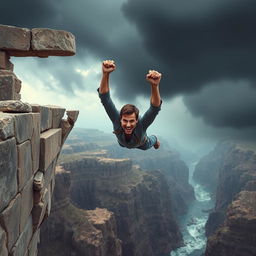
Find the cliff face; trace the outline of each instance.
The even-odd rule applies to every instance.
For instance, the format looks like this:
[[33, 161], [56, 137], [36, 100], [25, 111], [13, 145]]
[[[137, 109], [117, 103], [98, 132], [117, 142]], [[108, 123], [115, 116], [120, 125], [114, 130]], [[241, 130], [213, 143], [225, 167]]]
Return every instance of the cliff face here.
[[42, 226], [41, 231], [41, 237], [39, 247], [39, 255], [58, 255], [62, 256], [67, 255], [82, 256], [106, 256], [110, 255], [115, 256], [122, 256], [121, 241], [117, 238], [116, 223], [114, 214], [106, 209], [101, 209], [97, 208], [90, 211], [79, 209], [70, 202], [70, 187], [71, 183], [70, 172], [64, 170], [60, 167], [56, 167], [56, 182], [52, 205], [52, 211], [50, 216]]
[[194, 198], [195, 200], [193, 187], [188, 183], [189, 177], [189, 170], [185, 163], [180, 159], [177, 153], [161, 150], [157, 152], [152, 152], [143, 156], [139, 152], [134, 153], [131, 157], [136, 164], [138, 164], [144, 170], [150, 171], [151, 170], [159, 170], [163, 173], [170, 188], [170, 194], [172, 201], [173, 212], [178, 215], [187, 213], [188, 205]]
[[210, 214], [209, 219], [206, 226], [206, 233], [208, 237], [211, 234], [223, 223], [227, 207], [238, 193], [243, 190], [248, 190], [249, 187], [253, 187], [255, 180], [255, 176], [256, 156], [254, 151], [246, 149], [247, 148], [240, 145], [234, 145], [224, 154], [222, 163], [219, 169], [218, 183], [216, 195], [216, 200], [215, 207], [214, 211]]
[[10, 26], [0, 25], [0, 256], [10, 255], [31, 256], [37, 256], [37, 244], [39, 240], [40, 227], [51, 211], [51, 197], [53, 193], [55, 183], [54, 174], [55, 167], [62, 145], [73, 127], [78, 115], [78, 111], [67, 111], [68, 119], [62, 119], [66, 109], [60, 107], [33, 105], [20, 101], [21, 82], [13, 72], [13, 65], [10, 61], [10, 56], [32, 56], [47, 57], [53, 55], [75, 55], [75, 45], [74, 36], [69, 32], [44, 29], [36, 29], [32, 30]]
[[242, 191], [232, 203], [228, 208], [224, 225], [212, 236], [208, 240], [205, 256], [224, 256], [228, 255], [237, 256], [252, 256], [256, 255], [256, 247], [255, 243], [256, 237], [256, 191]]
[[63, 168], [71, 172], [72, 181], [71, 190], [71, 198], [74, 204], [84, 209], [93, 209], [96, 207], [102, 207], [106, 208], [115, 214], [117, 225], [117, 233], [118, 237], [122, 242], [123, 255], [132, 256], [146, 255], [151, 256], [162, 255], [167, 253], [181, 244], [181, 235], [172, 214], [170, 194], [168, 190], [168, 186], [163, 175], [159, 172], [144, 172], [137, 168], [132, 167], [131, 159], [115, 159], [88, 157], [83, 157], [82, 159], [70, 162], [62, 163]]
[[217, 145], [213, 151], [212, 151], [207, 155], [201, 159], [200, 160], [196, 166], [193, 175], [193, 179], [204, 186], [209, 190], [214, 193], [216, 193], [216, 191], [218, 184], [218, 179], [219, 171], [223, 163], [225, 156], [230, 149], [232, 148], [233, 144], [229, 142], [225, 142]]
[[208, 240], [206, 254], [207, 256], [216, 255], [255, 255], [256, 246], [255, 246], [253, 230], [255, 226], [256, 174], [256, 154], [254, 150], [248, 149], [248, 147], [243, 145], [233, 145], [228, 152], [224, 155], [222, 164], [219, 169], [218, 186], [216, 196], [216, 203], [214, 211], [210, 215], [206, 227], [206, 231], [209, 237]]
[[87, 154], [99, 151], [104, 152], [106, 157], [115, 158], [127, 158], [132, 159], [133, 163], [140, 166], [144, 170], [148, 171], [153, 170], [160, 170], [165, 176], [170, 188], [170, 193], [172, 201], [172, 208], [174, 213], [178, 215], [186, 213], [189, 203], [195, 199], [193, 188], [188, 181], [189, 175], [189, 171], [187, 166], [179, 157], [178, 153], [170, 151], [163, 141], [161, 147], [157, 151], [153, 149], [145, 151], [139, 150], [131, 150], [123, 148], [117, 145], [114, 137], [112, 136], [96, 130], [80, 129], [76, 129], [67, 142], [66, 146], [63, 153], [76, 153], [80, 152], [82, 154], [86, 152]]

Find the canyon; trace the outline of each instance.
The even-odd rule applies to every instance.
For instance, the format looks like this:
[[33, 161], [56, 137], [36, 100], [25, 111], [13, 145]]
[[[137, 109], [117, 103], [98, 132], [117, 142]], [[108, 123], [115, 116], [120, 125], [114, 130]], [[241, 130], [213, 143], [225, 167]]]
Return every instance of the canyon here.
[[[128, 158], [123, 158], [125, 153], [120, 153], [118, 158], [113, 158], [115, 154], [111, 151], [112, 147], [112, 139], [109, 140], [110, 144], [103, 149], [96, 145], [96, 140], [94, 140], [93, 150], [89, 150], [90, 141], [86, 145], [82, 146], [81, 139], [77, 141], [76, 128], [74, 132], [67, 142], [59, 161], [59, 165], [65, 170], [70, 172], [71, 180], [69, 199], [73, 206], [85, 211], [106, 208], [108, 211], [113, 212], [117, 228], [116, 239], [121, 241], [122, 247], [122, 255], [169, 255], [170, 251], [182, 245], [182, 239], [176, 218], [177, 210], [176, 206], [178, 202], [173, 201], [172, 192], [175, 188], [170, 189], [170, 183], [164, 172], [152, 165], [152, 161], [157, 161], [158, 157], [151, 154], [143, 161], [132, 157]], [[173, 160], [174, 172], [170, 176], [173, 180], [179, 168], [184, 174], [183, 179], [179, 173], [179, 180], [187, 182], [188, 170], [183, 162], [174, 154], [169, 162], [163, 163], [171, 156], [165, 152], [165, 157], [159, 167], [165, 168]], [[49, 230], [49, 226], [55, 225], [48, 225], [48, 230], [43, 231], [41, 235], [42, 239], [40, 247], [45, 248], [43, 241], [49, 234], [54, 233], [54, 230]], [[140, 161], [141, 165], [151, 159], [151, 161], [148, 166], [147, 170], [143, 170], [138, 164]], [[129, 156], [137, 155], [130, 151]], [[168, 170], [172, 171], [172, 166], [168, 166]], [[45, 224], [52, 219], [52, 214]], [[64, 240], [55, 238], [51, 241]], [[187, 189], [192, 189], [189, 185]], [[78, 252], [73, 248], [73, 252]], [[41, 255], [45, 255], [43, 250]], [[148, 169], [151, 164], [151, 170]], [[94, 253], [89, 255], [98, 255]], [[74, 241], [74, 237], [70, 240]], [[193, 200], [193, 193], [191, 197]]]
[[[256, 255], [255, 236], [255, 221], [256, 179], [256, 154], [254, 145], [237, 142], [224, 142], [217, 146], [214, 150], [199, 163], [196, 172], [208, 172], [210, 178], [213, 182], [209, 188], [215, 190], [215, 206], [209, 216], [206, 226], [206, 233], [208, 238], [205, 256], [220, 255], [233, 255], [235, 256]], [[206, 181], [205, 186], [209, 185]], [[202, 178], [200, 182], [204, 183]], [[194, 175], [200, 176], [198, 173]]]

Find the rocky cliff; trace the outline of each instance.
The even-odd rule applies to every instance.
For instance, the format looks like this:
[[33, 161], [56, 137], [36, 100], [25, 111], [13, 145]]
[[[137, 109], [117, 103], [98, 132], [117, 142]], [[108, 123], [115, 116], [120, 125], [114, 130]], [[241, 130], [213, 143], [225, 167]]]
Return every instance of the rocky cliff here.
[[208, 239], [207, 248], [204, 256], [225, 256], [229, 255], [236, 256], [252, 256], [256, 255], [256, 247], [255, 243], [256, 237], [256, 191], [241, 191], [238, 195], [233, 201], [227, 210], [226, 217], [224, 224], [217, 232]]
[[146, 152], [138, 150], [131, 150], [119, 147], [116, 143], [115, 137], [96, 130], [82, 129], [75, 129], [68, 141], [63, 152], [64, 154], [81, 152], [82, 154], [86, 153], [87, 154], [95, 152], [99, 153], [100, 152], [111, 158], [128, 158], [132, 159], [133, 163], [140, 166], [144, 170], [148, 171], [153, 170], [160, 170], [165, 176], [170, 188], [170, 193], [172, 201], [172, 208], [175, 214], [180, 215], [186, 213], [189, 203], [195, 198], [192, 186], [188, 183], [189, 173], [188, 167], [186, 165], [180, 158], [178, 153], [169, 149], [166, 143], [162, 141], [160, 149], [156, 150], [152, 149]]
[[218, 184], [218, 179], [219, 171], [221, 167], [223, 164], [224, 159], [228, 151], [232, 148], [233, 144], [234, 143], [228, 142], [222, 142], [217, 145], [214, 150], [209, 153], [209, 154], [200, 159], [200, 160], [196, 166], [193, 175], [193, 179], [200, 184], [204, 186], [215, 195], [216, 191]]
[[116, 223], [114, 214], [106, 209], [97, 208], [93, 210], [83, 210], [76, 207], [70, 202], [70, 193], [71, 177], [69, 172], [58, 166], [56, 169], [55, 189], [52, 202], [52, 209], [51, 214], [47, 220], [42, 226], [41, 231], [41, 237], [39, 247], [39, 255], [54, 255], [67, 256], [65, 255], [84, 256], [122, 256], [121, 242], [117, 237]]
[[74, 204], [84, 209], [93, 209], [96, 207], [106, 208], [115, 214], [117, 225], [117, 236], [122, 242], [122, 247], [123, 255], [136, 256], [142, 255], [153, 256], [167, 254], [173, 249], [181, 244], [181, 235], [176, 222], [173, 216], [170, 195], [167, 184], [163, 175], [159, 171], [151, 172], [145, 172], [133, 166], [131, 160], [127, 159], [113, 159], [78, 155], [73, 157], [73, 160], [60, 163], [65, 169], [71, 172], [71, 199]]
[[64, 108], [53, 106], [47, 106], [33, 105], [20, 101], [21, 82], [13, 72], [13, 65], [10, 61], [10, 56], [34, 56], [45, 57], [59, 55], [73, 55], [75, 51], [75, 45], [74, 36], [69, 32], [46, 29], [27, 29], [0, 25], [0, 256], [10, 255], [31, 256], [37, 256], [37, 244], [39, 240], [40, 226], [51, 210], [51, 197], [53, 193], [55, 183], [54, 174], [55, 167], [62, 145], [73, 127], [78, 115], [78, 111], [67, 111], [68, 119], [62, 119], [65, 112]]
[[207, 245], [206, 256], [217, 255], [255, 255], [255, 251], [256, 247], [253, 238], [254, 235], [252, 231], [254, 227], [255, 217], [256, 183], [256, 174], [255, 170], [256, 166], [256, 155], [255, 150], [247, 145], [241, 144], [233, 144], [233, 146], [224, 154], [222, 163], [219, 168], [218, 184], [216, 196], [216, 202], [214, 211], [210, 215], [206, 227], [206, 232], [209, 237]]

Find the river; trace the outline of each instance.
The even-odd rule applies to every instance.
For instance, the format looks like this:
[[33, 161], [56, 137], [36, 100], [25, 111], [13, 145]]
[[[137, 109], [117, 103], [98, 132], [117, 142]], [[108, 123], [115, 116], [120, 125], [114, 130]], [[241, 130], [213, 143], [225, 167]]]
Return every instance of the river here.
[[205, 232], [204, 227], [208, 217], [208, 213], [207, 210], [214, 208], [214, 202], [211, 198], [209, 192], [205, 191], [203, 187], [195, 182], [192, 178], [193, 173], [195, 167], [197, 163], [193, 163], [190, 167], [190, 175], [189, 182], [194, 188], [196, 200], [192, 203], [189, 207], [188, 213], [180, 218], [179, 222], [183, 236], [184, 242], [184, 246], [176, 250], [171, 252], [170, 256], [201, 256], [205, 250], [206, 242]]

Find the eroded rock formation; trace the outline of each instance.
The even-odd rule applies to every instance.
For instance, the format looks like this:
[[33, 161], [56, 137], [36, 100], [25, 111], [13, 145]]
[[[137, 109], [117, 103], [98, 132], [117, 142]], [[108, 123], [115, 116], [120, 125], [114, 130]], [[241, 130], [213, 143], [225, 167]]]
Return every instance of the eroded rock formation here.
[[200, 159], [200, 160], [196, 166], [193, 175], [193, 179], [199, 183], [200, 184], [204, 186], [210, 191], [215, 194], [218, 184], [218, 179], [219, 171], [221, 167], [223, 164], [224, 159], [227, 153], [232, 147], [234, 144], [230, 142], [224, 142], [218, 144], [213, 151], [212, 151], [207, 155]]
[[256, 237], [256, 191], [241, 191], [238, 195], [228, 208], [225, 221], [223, 226], [213, 235], [208, 239], [207, 247], [206, 251], [205, 256], [224, 256], [228, 255], [237, 256], [252, 256], [256, 255], [256, 247], [255, 243]]
[[216, 196], [216, 202], [214, 211], [210, 215], [206, 227], [207, 236], [209, 236], [207, 245], [206, 254], [207, 256], [218, 255], [252, 256], [256, 254], [255, 237], [255, 224], [256, 178], [256, 174], [255, 170], [256, 166], [256, 152], [247, 145], [241, 144], [234, 144], [225, 153], [222, 158], [223, 159], [218, 171], [218, 184]]
[[65, 171], [62, 167], [58, 166], [56, 169], [56, 183], [53, 198], [51, 215], [42, 226], [41, 231], [41, 239], [39, 247], [39, 255], [54, 255], [65, 256], [69, 255], [82, 256], [122, 256], [121, 242], [117, 237], [116, 223], [114, 214], [106, 209], [97, 208], [90, 211], [79, 209], [70, 202], [70, 190], [71, 180], [69, 171]]
[[79, 155], [76, 160], [64, 162], [60, 163], [65, 169], [71, 172], [72, 181], [71, 190], [71, 198], [74, 204], [84, 209], [95, 209], [95, 207], [101, 207], [106, 208], [115, 214], [117, 225], [117, 236], [122, 242], [123, 255], [131, 256], [134, 255], [142, 255], [153, 256], [166, 254], [181, 244], [181, 235], [173, 214], [169, 189], [164, 176], [159, 171], [149, 172], [145, 172], [132, 166], [131, 160], [127, 159], [113, 159], [98, 157], [87, 157]]
[[188, 206], [194, 198], [194, 192], [192, 186], [188, 183], [189, 171], [187, 166], [180, 158], [178, 153], [174, 151], [170, 151], [163, 143], [160, 149], [158, 150], [151, 149], [146, 152], [138, 150], [130, 150], [122, 148], [117, 145], [114, 137], [112, 136], [96, 130], [82, 129], [75, 129], [66, 144], [63, 153], [68, 154], [78, 153], [85, 154], [92, 154], [95, 152], [105, 154], [106, 157], [115, 158], [128, 158], [132, 159], [133, 163], [139, 165], [142, 169], [147, 171], [154, 170], [160, 170], [165, 176], [170, 188], [170, 193], [172, 201], [172, 208], [176, 215], [180, 215], [186, 213]]

